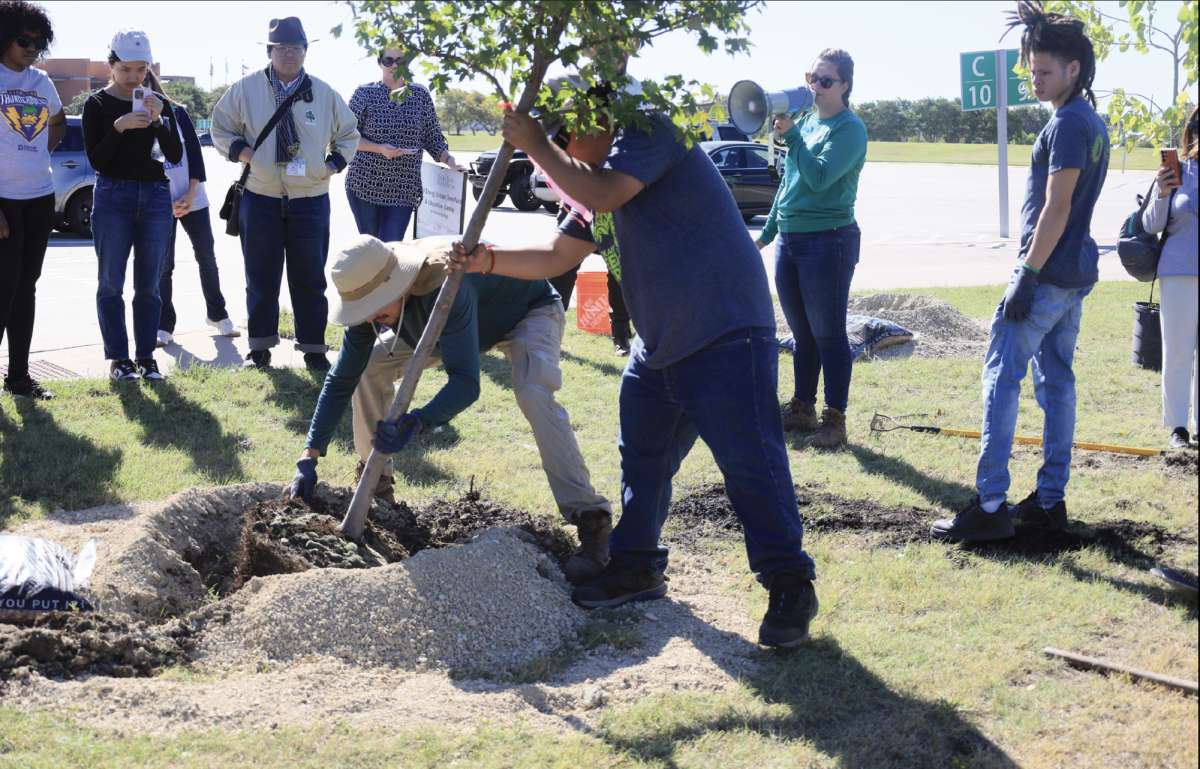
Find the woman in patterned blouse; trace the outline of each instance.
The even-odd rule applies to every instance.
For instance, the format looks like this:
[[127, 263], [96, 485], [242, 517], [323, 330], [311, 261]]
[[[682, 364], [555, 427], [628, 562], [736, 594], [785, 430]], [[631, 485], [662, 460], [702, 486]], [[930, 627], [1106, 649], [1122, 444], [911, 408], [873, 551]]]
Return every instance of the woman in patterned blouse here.
[[361, 137], [357, 152], [350, 164], [345, 184], [348, 199], [360, 233], [375, 236], [386, 242], [403, 240], [412, 212], [422, 202], [421, 151], [427, 151], [431, 157], [457, 171], [464, 171], [449, 153], [429, 91], [425, 86], [409, 84], [410, 94], [402, 103], [391, 100], [392, 92], [405, 86], [405, 82], [395, 68], [403, 56], [401, 51], [389, 48], [378, 60], [382, 73], [382, 81], [358, 86], [348, 105], [358, 119]]

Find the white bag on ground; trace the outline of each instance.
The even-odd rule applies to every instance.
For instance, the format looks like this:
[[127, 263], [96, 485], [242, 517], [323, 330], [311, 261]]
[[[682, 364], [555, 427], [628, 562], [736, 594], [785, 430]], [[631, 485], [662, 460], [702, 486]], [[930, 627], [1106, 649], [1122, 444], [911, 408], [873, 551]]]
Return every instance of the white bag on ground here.
[[40, 538], [0, 535], [0, 616], [6, 612], [25, 613], [50, 611], [91, 610], [91, 605], [77, 590], [85, 587], [95, 566], [97, 541], [93, 539], [88, 541], [77, 556], [58, 544]]

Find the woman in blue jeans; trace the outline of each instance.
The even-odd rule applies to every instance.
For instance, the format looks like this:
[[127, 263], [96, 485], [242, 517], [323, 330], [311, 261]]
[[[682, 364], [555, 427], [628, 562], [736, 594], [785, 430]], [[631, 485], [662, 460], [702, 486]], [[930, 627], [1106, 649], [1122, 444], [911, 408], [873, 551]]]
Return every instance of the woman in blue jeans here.
[[[784, 409], [784, 429], [812, 431], [804, 445], [829, 448], [846, 441], [845, 418], [853, 362], [845, 329], [849, 288], [859, 256], [860, 234], [854, 215], [858, 179], [865, 161], [867, 134], [864, 123], [848, 108], [853, 82], [853, 60], [843, 49], [822, 50], [806, 78], [814, 94], [815, 111], [796, 124], [785, 115], [777, 115], [773, 126], [787, 148], [785, 176], [757, 244], [761, 250], [780, 233], [776, 251], [775, 282], [779, 301], [795, 339], [795, 395]], [[825, 405], [819, 420], [815, 409], [818, 381], [823, 369]]]
[[400, 102], [391, 98], [393, 92], [406, 86], [405, 79], [395, 70], [403, 55], [399, 49], [388, 49], [377, 59], [382, 73], [381, 81], [358, 86], [347, 105], [357, 118], [361, 136], [358, 149], [349, 165], [345, 186], [348, 200], [360, 234], [372, 235], [386, 242], [403, 240], [413, 211], [422, 202], [421, 151], [427, 151], [431, 157], [457, 171], [464, 171], [449, 153], [429, 90], [423, 86], [408, 83], [409, 96]]
[[[180, 163], [184, 152], [171, 110], [165, 110], [163, 101], [142, 85], [153, 61], [148, 38], [141, 30], [122, 29], [113, 37], [108, 60], [111, 72], [109, 85], [91, 95], [85, 103], [82, 124], [87, 155], [97, 175], [94, 191], [92, 226], [98, 263], [97, 313], [112, 378], [119, 381], [162, 381], [153, 355], [161, 309], [158, 286], [171, 235], [173, 218], [170, 185], [154, 144], [168, 163]], [[130, 359], [123, 293], [126, 269], [131, 248], [134, 255], [134, 295], [132, 303], [136, 363]], [[135, 89], [142, 94], [141, 109], [134, 110]]]

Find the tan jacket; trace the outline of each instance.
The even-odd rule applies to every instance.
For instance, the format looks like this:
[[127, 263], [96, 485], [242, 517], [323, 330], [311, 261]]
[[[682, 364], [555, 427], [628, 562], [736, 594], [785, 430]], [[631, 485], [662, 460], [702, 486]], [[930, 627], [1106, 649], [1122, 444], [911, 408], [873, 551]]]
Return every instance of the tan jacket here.
[[[291, 109], [301, 145], [299, 155], [305, 162], [305, 176], [287, 176], [284, 166], [276, 165], [275, 135], [268, 136], [253, 157], [246, 188], [254, 193], [272, 197], [302, 198], [319, 196], [328, 192], [329, 182], [321, 178], [327, 173], [326, 159], [332, 159], [341, 171], [353, 158], [360, 138], [356, 118], [340, 95], [330, 85], [311, 75], [313, 100], [307, 103], [303, 97], [297, 99]], [[264, 70], [257, 70], [238, 80], [223, 94], [212, 114], [211, 136], [215, 148], [228, 158], [235, 145], [239, 148], [243, 142], [251, 148], [275, 111], [276, 103], [269, 77]]]

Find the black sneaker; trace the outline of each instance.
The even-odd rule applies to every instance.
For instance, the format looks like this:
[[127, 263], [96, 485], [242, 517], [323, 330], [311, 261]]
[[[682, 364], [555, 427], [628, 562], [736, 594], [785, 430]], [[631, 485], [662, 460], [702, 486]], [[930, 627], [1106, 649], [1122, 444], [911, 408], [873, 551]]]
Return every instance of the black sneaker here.
[[318, 372], [328, 372], [332, 366], [324, 353], [304, 353], [304, 360], [307, 370]]
[[127, 359], [112, 361], [110, 368], [110, 376], [113, 380], [120, 381], [138, 381], [139, 376], [138, 370], [131, 359]]
[[571, 596], [573, 602], [586, 609], [615, 607], [632, 602], [653, 600], [663, 597], [668, 590], [663, 576], [643, 568], [631, 566], [613, 558], [595, 580], [574, 589]]
[[243, 368], [248, 368], [265, 369], [270, 368], [271, 360], [271, 353], [268, 348], [263, 350], [253, 350], [248, 353], [243, 364]]
[[6, 376], [4, 380], [4, 390], [8, 392], [17, 398], [30, 398], [38, 400], [49, 400], [55, 397], [53, 393], [42, 387], [39, 383], [26, 374], [22, 376]]
[[788, 648], [801, 644], [808, 638], [810, 621], [818, 614], [819, 603], [811, 581], [795, 575], [783, 574], [773, 578], [769, 591], [769, 607], [759, 629], [759, 644], [764, 646]]
[[1015, 530], [1011, 518], [1004, 504], [994, 513], [986, 513], [980, 505], [980, 498], [976, 494], [967, 507], [960, 511], [954, 519], [946, 519], [935, 521], [930, 530], [931, 537], [959, 541], [980, 541], [1004, 539], [1015, 536]]
[[137, 359], [137, 370], [143, 380], [153, 383], [165, 381], [166, 377], [159, 372], [155, 358]]
[[1177, 427], [1172, 432], [1169, 439], [1168, 450], [1176, 450], [1187, 449], [1191, 447], [1189, 431], [1184, 427]]
[[1062, 530], [1069, 530], [1069, 523], [1065, 501], [1061, 500], [1050, 508], [1046, 508], [1040, 504], [1036, 489], [1014, 507], [1010, 507], [1010, 517], [1023, 517], [1028, 520], [1036, 520], [1040, 515], [1045, 515], [1053, 525]]

